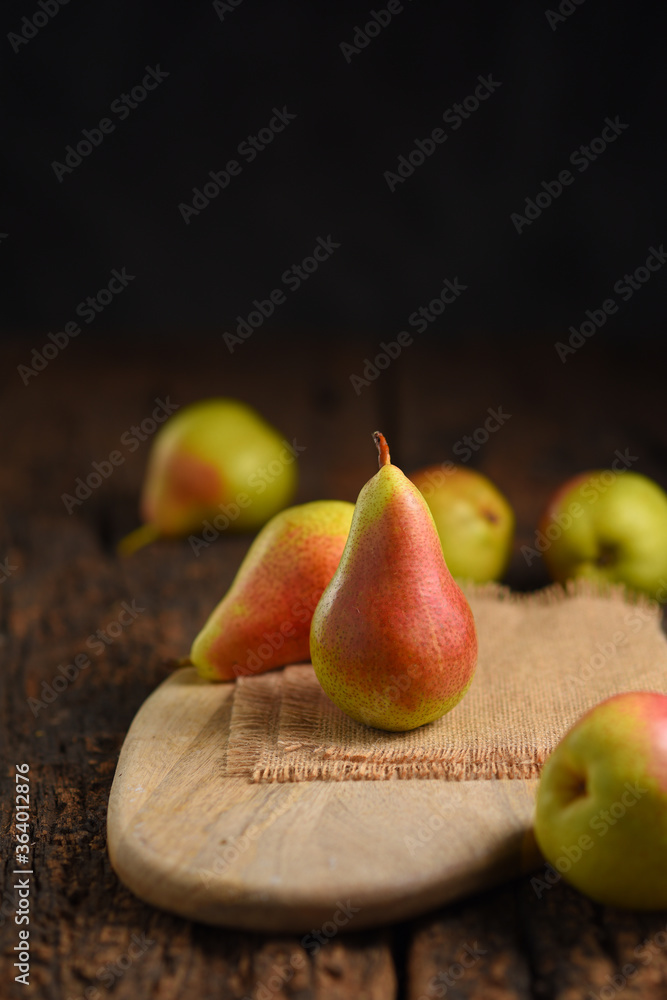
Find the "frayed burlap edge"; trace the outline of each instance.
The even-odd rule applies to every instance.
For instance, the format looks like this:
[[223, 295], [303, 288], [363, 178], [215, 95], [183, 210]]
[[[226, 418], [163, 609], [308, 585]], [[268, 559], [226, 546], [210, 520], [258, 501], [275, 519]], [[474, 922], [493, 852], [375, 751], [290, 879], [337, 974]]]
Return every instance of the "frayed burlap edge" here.
[[[323, 717], [317, 703], [304, 701], [297, 682], [288, 680], [289, 672], [281, 669], [250, 678], [239, 678], [236, 683], [228, 755], [228, 773], [255, 782], [297, 782], [319, 780], [395, 780], [428, 779], [466, 780], [479, 779], [525, 779], [538, 776], [545, 761], [557, 741], [547, 739], [542, 747], [526, 746], [506, 747], [503, 755], [494, 759], [489, 749], [481, 748], [474, 753], [451, 747], [420, 749], [416, 747], [400, 750], [397, 745], [407, 734], [383, 732], [352, 723], [371, 736], [373, 743], [367, 750], [346, 753], [344, 746], [314, 742], [313, 735]], [[585, 579], [565, 584], [553, 584], [537, 592], [521, 593], [497, 583], [479, 584], [460, 582], [466, 597], [513, 605], [547, 607], [580, 597], [606, 600], [613, 604], [639, 608], [658, 624], [661, 616], [661, 607], [645, 595], [631, 594], [621, 584], [600, 584]], [[290, 718], [289, 742], [281, 738], [281, 720], [286, 713]], [[273, 758], [269, 764], [265, 763], [267, 755]], [[297, 720], [297, 708], [302, 714]]]

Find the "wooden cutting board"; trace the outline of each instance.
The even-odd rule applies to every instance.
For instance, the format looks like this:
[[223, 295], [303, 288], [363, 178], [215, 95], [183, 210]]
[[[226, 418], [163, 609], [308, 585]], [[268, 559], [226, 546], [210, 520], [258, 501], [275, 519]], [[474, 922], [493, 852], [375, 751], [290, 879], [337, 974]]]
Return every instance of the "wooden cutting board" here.
[[209, 924], [266, 931], [304, 932], [324, 927], [356, 929], [397, 921], [532, 869], [539, 860], [530, 830], [537, 780], [442, 781], [438, 780], [318, 781], [257, 784], [224, 773], [234, 684], [211, 684], [198, 678], [194, 668], [182, 668], [164, 682], [144, 703], [125, 738], [111, 792], [108, 813], [108, 845], [112, 866], [125, 885], [144, 901], [182, 916]]

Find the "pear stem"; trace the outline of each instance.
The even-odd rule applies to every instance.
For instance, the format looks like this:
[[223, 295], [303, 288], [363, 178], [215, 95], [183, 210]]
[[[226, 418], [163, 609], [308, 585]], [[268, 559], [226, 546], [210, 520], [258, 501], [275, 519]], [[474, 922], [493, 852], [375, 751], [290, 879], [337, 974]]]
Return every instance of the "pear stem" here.
[[117, 545], [117, 553], [122, 556], [127, 556], [131, 554], [160, 537], [160, 532], [158, 528], [155, 524], [149, 523], [141, 526], [133, 531], [122, 539]]
[[384, 436], [381, 432], [377, 431], [373, 433], [373, 438], [377, 447], [379, 459], [378, 460], [379, 468], [391, 464], [389, 449], [388, 445]]

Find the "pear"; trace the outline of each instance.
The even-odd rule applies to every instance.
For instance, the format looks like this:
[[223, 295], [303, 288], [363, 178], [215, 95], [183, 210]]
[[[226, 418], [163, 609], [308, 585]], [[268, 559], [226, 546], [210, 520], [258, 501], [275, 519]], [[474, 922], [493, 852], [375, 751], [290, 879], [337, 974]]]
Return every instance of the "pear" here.
[[128, 554], [159, 537], [173, 537], [203, 532], [208, 518], [213, 519], [213, 525], [240, 531], [255, 530], [291, 501], [296, 487], [296, 456], [294, 448], [252, 408], [234, 399], [216, 398], [200, 401], [180, 409], [156, 434], [150, 453], [140, 504], [144, 525], [125, 538], [118, 546], [120, 554]]
[[481, 582], [501, 579], [511, 558], [515, 523], [514, 512], [507, 499], [488, 478], [478, 471], [447, 461], [440, 466], [432, 466], [411, 474], [410, 478], [418, 487], [426, 499], [434, 519], [448, 567], [453, 577]]
[[435, 524], [427, 504], [418, 488], [390, 461], [389, 451], [382, 433], [373, 434], [379, 453], [379, 470], [362, 489], [357, 500], [349, 535], [340, 563], [315, 610], [311, 627], [310, 648], [312, 663], [321, 686], [332, 701], [352, 718], [375, 728], [392, 731], [408, 731], [443, 716], [461, 700], [471, 683], [477, 660], [477, 637], [474, 619], [465, 597], [447, 568]]
[[335, 571], [343, 551], [352, 519], [354, 504], [342, 501], [315, 501], [291, 507], [274, 516], [259, 533], [247, 553], [228, 592], [214, 610], [193, 644], [189, 659], [201, 676], [213, 680], [229, 680], [239, 676], [260, 673], [289, 663], [307, 661], [309, 657], [309, 633], [313, 611]]

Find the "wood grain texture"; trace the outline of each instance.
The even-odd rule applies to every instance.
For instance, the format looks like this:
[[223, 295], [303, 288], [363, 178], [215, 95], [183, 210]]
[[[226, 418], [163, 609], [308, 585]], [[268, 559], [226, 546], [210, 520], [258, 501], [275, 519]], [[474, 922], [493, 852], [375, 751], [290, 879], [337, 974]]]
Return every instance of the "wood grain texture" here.
[[[605, 335], [595, 338], [565, 367], [547, 349], [471, 337], [462, 347], [420, 339], [357, 398], [348, 380], [386, 334], [339, 344], [324, 358], [314, 336], [293, 352], [257, 333], [231, 361], [217, 334], [149, 349], [112, 337], [103, 351], [90, 330], [25, 387], [15, 365], [29, 361], [32, 343], [0, 348], [0, 556], [16, 568], [0, 586], [0, 872], [0, 997], [46, 1000], [240, 1000], [244, 997], [307, 1000], [436, 998], [428, 980], [447, 971], [466, 942], [478, 940], [489, 952], [449, 988], [446, 997], [588, 1000], [632, 962], [638, 974], [613, 996], [662, 998], [667, 987], [666, 914], [624, 913], [594, 906], [560, 881], [539, 898], [525, 878], [380, 931], [349, 931], [320, 946], [301, 935], [231, 931], [169, 915], [143, 903], [123, 886], [111, 867], [106, 846], [106, 810], [118, 755], [133, 718], [150, 693], [170, 674], [169, 659], [183, 654], [242, 559], [250, 539], [223, 536], [195, 559], [187, 543], [160, 544], [121, 564], [111, 551], [116, 540], [136, 525], [137, 498], [148, 440], [70, 517], [60, 496], [117, 446], [123, 432], [150, 414], [156, 396], [167, 394], [182, 404], [205, 395], [232, 394], [253, 403], [286, 434], [305, 444], [299, 499], [333, 496], [352, 500], [375, 466], [370, 432], [378, 427], [392, 438], [392, 453], [407, 469], [452, 457], [452, 444], [478, 427], [488, 407], [504, 403], [512, 420], [470, 460], [502, 485], [518, 511], [518, 544], [530, 541], [543, 499], [572, 470], [599, 465], [619, 447], [641, 457], [637, 467], [667, 486], [667, 433], [664, 420], [664, 367], [658, 357], [617, 351]], [[13, 982], [15, 933], [10, 875], [12, 767], [17, 761], [29, 761], [34, 775], [32, 984], [29, 990]], [[98, 628], [113, 620], [122, 601], [134, 599], [147, 610], [36, 718], [27, 704]], [[537, 563], [527, 568], [517, 550], [511, 573], [513, 585], [528, 588], [545, 583]], [[150, 943], [142, 953], [135, 955], [145, 934]]]
[[[361, 932], [322, 943], [280, 933], [271, 936], [232, 932], [175, 917], [144, 904], [121, 884], [108, 862], [105, 817], [118, 754], [133, 717], [151, 692], [167, 677], [230, 582], [251, 540], [248, 536], [222, 536], [195, 558], [187, 542], [159, 543], [125, 563], [116, 558], [112, 545], [136, 524], [138, 495], [149, 439], [88, 499], [69, 516], [60, 497], [119, 445], [122, 433], [151, 413], [157, 395], [183, 404], [206, 395], [231, 394], [253, 403], [288, 436], [309, 447], [302, 469], [299, 500], [323, 494], [354, 499], [353, 479], [362, 476], [365, 448], [353, 439], [350, 425], [356, 420], [372, 429], [373, 394], [362, 401], [354, 420], [341, 389], [349, 364], [316, 366], [316, 351], [306, 345], [292, 367], [293, 390], [286, 394], [278, 378], [280, 352], [252, 352], [231, 369], [200, 365], [197, 355], [186, 360], [178, 344], [142, 354], [134, 342], [118, 343], [102, 363], [94, 343], [82, 340], [26, 388], [17, 375], [15, 366], [25, 360], [26, 344], [0, 351], [0, 420], [15, 431], [5, 436], [0, 454], [0, 557], [16, 567], [0, 586], [0, 738], [3, 766], [0, 770], [0, 997], [48, 1000], [223, 1000], [257, 996], [267, 989], [273, 964], [286, 954], [301, 955], [306, 963], [291, 979], [269, 982], [275, 998], [297, 995], [304, 998], [393, 997], [398, 989], [390, 932]], [[13, 765], [27, 760], [34, 780], [31, 987], [14, 983], [15, 899], [11, 874]], [[28, 704], [79, 651], [89, 654], [91, 665], [35, 716]], [[96, 656], [86, 644], [89, 636], [116, 619], [123, 600], [145, 609], [123, 633]]]
[[532, 816], [536, 781], [418, 782], [308, 782], [259, 785], [225, 774], [233, 684], [212, 685], [199, 679], [194, 668], [183, 668], [162, 684], [141, 709], [130, 728], [120, 759], [109, 803], [108, 844], [113, 867], [128, 886], [144, 900], [191, 919], [226, 926], [275, 931], [281, 928], [301, 933], [314, 926], [359, 928], [396, 921], [518, 873], [535, 858], [525, 852]]

